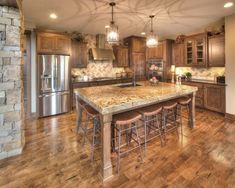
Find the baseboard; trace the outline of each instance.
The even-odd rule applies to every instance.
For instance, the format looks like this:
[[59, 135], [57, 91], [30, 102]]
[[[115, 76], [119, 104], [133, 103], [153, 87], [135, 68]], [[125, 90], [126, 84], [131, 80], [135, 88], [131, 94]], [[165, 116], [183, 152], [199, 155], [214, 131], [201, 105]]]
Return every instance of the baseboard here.
[[226, 112], [225, 117], [226, 119], [230, 120], [235, 121], [235, 115], [227, 113]]

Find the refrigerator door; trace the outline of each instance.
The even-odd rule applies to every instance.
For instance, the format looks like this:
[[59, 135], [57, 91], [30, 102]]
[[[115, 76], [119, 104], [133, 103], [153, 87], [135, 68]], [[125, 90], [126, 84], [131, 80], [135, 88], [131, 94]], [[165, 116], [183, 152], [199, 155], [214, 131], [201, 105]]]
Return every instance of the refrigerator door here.
[[69, 68], [69, 56], [55, 55], [39, 55], [39, 63], [38, 68], [39, 74], [38, 72], [39, 78], [39, 92], [40, 94], [47, 93], [70, 90], [69, 89], [69, 79], [70, 75]]
[[59, 92], [53, 93], [43, 94], [39, 96], [39, 116], [42, 117], [47, 116], [54, 115], [62, 113], [69, 112], [70, 108], [70, 92], [68, 91], [64, 91], [66, 92]]
[[57, 87], [56, 90], [59, 91], [64, 91], [69, 90], [70, 71], [68, 70], [70, 69], [69, 64], [69, 56], [65, 56], [59, 55], [60, 56], [55, 56], [57, 66], [56, 71], [56, 83]]

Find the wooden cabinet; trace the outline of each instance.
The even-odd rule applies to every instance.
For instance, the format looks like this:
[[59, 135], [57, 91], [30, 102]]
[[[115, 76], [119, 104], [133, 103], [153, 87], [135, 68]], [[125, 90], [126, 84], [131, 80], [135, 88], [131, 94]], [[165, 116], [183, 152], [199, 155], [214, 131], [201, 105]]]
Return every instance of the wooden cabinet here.
[[132, 36], [124, 39], [124, 43], [127, 47], [128, 45], [129, 57], [129, 64], [131, 68], [135, 73], [137, 79], [141, 79], [141, 80], [146, 78], [146, 72], [145, 74], [146, 64], [145, 52], [146, 46], [146, 39], [141, 37]]
[[146, 47], [145, 43], [145, 39], [140, 37], [131, 37], [131, 39], [130, 39], [132, 44], [131, 46], [132, 48], [132, 52], [140, 52], [145, 53], [145, 45]]
[[204, 104], [205, 108], [218, 112], [225, 113], [225, 87], [221, 86], [209, 85], [205, 85], [204, 88], [204, 97], [205, 101]]
[[173, 44], [173, 64], [176, 66], [181, 67], [179, 66], [183, 66], [185, 65], [184, 60], [185, 62], [184, 54], [185, 56], [184, 51], [184, 45], [183, 43], [175, 44], [177, 43]]
[[185, 47], [185, 64], [186, 66], [199, 67], [206, 67], [207, 65], [207, 35], [205, 34], [197, 34], [199, 35], [195, 35], [187, 37], [186, 38], [184, 43]]
[[88, 63], [88, 50], [87, 43], [81, 42], [76, 41], [78, 40], [72, 40], [71, 57], [71, 61], [73, 69], [74, 68], [86, 68]]
[[70, 55], [71, 44], [71, 40], [69, 36], [64, 35], [60, 34], [48, 33], [42, 32], [38, 32], [37, 35], [37, 53], [46, 54], [57, 54]]
[[195, 103], [197, 107], [199, 107], [203, 108], [204, 106], [204, 89], [203, 84], [199, 83], [188, 82], [184, 82], [183, 84], [193, 86], [198, 88], [198, 91], [196, 93]]
[[142, 80], [145, 79], [146, 71], [145, 55], [144, 53], [132, 53], [133, 59], [132, 57], [133, 69], [135, 72], [136, 77], [138, 80]]
[[197, 107], [199, 107], [214, 111], [222, 113], [225, 113], [225, 86], [223, 85], [219, 85], [204, 83], [185, 82], [183, 82], [183, 84], [192, 86], [197, 87], [198, 87], [198, 90], [196, 94], [195, 102]]
[[215, 35], [217, 36], [212, 36], [208, 38], [208, 46], [209, 62], [209, 66], [212, 67], [224, 67], [225, 65], [225, 39], [224, 35]]
[[128, 51], [128, 47], [124, 46], [114, 46], [113, 49], [115, 57], [115, 60], [113, 62], [113, 66], [116, 67], [129, 67]]
[[156, 46], [158, 47], [150, 48], [147, 47], [146, 50], [146, 58], [147, 60], [154, 59], [163, 59], [163, 45], [164, 44], [160, 43]]

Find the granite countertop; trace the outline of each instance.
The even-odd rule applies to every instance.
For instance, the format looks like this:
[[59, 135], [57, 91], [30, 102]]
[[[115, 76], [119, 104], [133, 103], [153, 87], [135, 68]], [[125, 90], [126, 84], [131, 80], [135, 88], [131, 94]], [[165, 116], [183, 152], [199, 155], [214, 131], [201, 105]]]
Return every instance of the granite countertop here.
[[174, 84], [161, 82], [155, 85], [151, 85], [147, 80], [142, 82], [137, 82], [142, 86], [130, 87], [123, 87], [125, 88], [118, 87], [120, 84], [104, 86], [84, 88], [80, 88], [74, 89], [74, 93], [80, 97], [83, 100], [89, 104], [102, 114], [114, 113], [119, 113], [123, 111], [127, 111], [133, 108], [137, 108], [168, 100], [182, 96], [190, 94], [197, 91], [197, 87], [188, 86], [184, 85], [176, 85]]
[[133, 78], [122, 77], [118, 78], [114, 77], [105, 77], [101, 78], [95, 78], [87, 80], [88, 81], [82, 80], [75, 80], [74, 78], [73, 83], [87, 83], [94, 82], [109, 81], [113, 81], [118, 80], [116, 81], [121, 80], [129, 80]]
[[227, 85], [224, 83], [219, 83], [215, 81], [211, 80], [196, 79], [193, 79], [189, 80], [182, 80], [182, 82], [189, 82], [202, 83], [211, 84], [225, 86]]

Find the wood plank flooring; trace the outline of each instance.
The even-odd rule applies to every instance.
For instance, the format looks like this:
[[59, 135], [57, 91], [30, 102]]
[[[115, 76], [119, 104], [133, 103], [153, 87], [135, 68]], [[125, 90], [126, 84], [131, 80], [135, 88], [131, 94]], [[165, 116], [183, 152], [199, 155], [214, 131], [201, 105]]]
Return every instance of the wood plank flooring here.
[[[83, 137], [75, 132], [75, 125], [76, 117], [75, 113], [71, 113], [37, 120], [27, 120], [26, 125], [26, 146], [22, 155], [17, 156], [6, 159], [0, 161], [0, 187], [94, 187], [139, 187], [143, 188], [152, 187], [201, 187], [216, 188], [235, 187], [235, 122], [227, 121], [219, 114], [207, 111], [197, 110], [196, 115], [196, 128], [191, 130], [184, 121], [183, 135], [178, 138], [175, 132], [167, 135], [167, 145], [161, 148], [159, 139], [154, 140], [149, 143], [147, 152], [142, 164], [134, 151], [121, 160], [121, 170], [119, 176], [115, 175], [109, 182], [102, 183], [98, 176], [100, 160], [98, 149], [95, 154], [95, 160], [92, 164], [90, 160], [90, 146], [87, 144], [82, 148], [81, 139]], [[115, 154], [111, 158], [115, 167], [116, 161]]]

